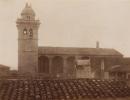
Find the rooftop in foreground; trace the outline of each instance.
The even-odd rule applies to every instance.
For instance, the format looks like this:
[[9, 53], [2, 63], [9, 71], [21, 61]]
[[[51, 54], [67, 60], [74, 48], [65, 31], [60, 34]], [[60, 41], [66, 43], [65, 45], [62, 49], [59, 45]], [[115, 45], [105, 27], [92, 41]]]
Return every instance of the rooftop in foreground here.
[[[91, 100], [89, 99], [96, 100], [105, 100], [108, 98], [117, 98], [126, 98], [130, 97], [130, 87], [128, 87], [124, 81], [106, 80], [87, 79], [75, 79], [57, 80], [38, 80], [34, 79], [36, 80], [12, 80], [0, 81], [0, 100]], [[126, 100], [124, 99], [120, 99], [121, 100]], [[109, 100], [113, 100], [113, 99], [109, 99]]]

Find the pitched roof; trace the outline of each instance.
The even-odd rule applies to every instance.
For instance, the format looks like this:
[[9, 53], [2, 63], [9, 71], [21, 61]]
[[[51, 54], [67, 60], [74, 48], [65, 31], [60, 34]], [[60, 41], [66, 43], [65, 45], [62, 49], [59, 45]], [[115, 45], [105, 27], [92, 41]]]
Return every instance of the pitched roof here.
[[87, 55], [90, 56], [88, 55], [93, 56], [124, 56], [122, 54], [114, 49], [102, 48], [84, 48], [70, 47], [39, 47], [39, 54], [66, 54], [70, 55], [68, 54], [77, 55]]

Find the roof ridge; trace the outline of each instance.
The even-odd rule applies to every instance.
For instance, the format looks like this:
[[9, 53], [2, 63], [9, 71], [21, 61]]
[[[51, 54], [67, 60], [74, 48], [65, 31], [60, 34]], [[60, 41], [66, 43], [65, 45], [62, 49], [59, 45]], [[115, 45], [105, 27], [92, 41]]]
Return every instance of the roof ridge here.
[[47, 54], [75, 54], [73, 55], [78, 54], [80, 54], [85, 55], [83, 54], [87, 55], [91, 55], [104, 56], [123, 56], [121, 53], [114, 49], [108, 48], [89, 48], [75, 47], [49, 47], [45, 46], [47, 47], [39, 47], [39, 54], [44, 54], [42, 53]]
[[66, 47], [54, 46], [39, 46], [39, 48], [75, 48], [79, 49], [77, 48], [82, 49], [109, 49], [116, 50], [113, 48], [100, 48], [88, 47]]

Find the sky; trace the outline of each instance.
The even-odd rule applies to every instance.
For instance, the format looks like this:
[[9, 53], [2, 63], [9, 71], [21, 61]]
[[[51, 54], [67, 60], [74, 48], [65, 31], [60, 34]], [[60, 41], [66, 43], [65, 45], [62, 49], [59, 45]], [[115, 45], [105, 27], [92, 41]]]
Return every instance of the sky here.
[[103, 48], [113, 48], [117, 50], [122, 53], [125, 57], [130, 57], [130, 0], [0, 0], [0, 55], [0, 64], [6, 65], [11, 67], [11, 69], [17, 69], [18, 61], [18, 40], [18, 32], [16, 26], [16, 21], [20, 16], [20, 14], [23, 8], [24, 8], [27, 1], [30, 3], [35, 12], [37, 17], [36, 18], [40, 20], [41, 24], [39, 30], [39, 46], [47, 46], [70, 47], [78, 47], [95, 48], [96, 46], [96, 41], [100, 41], [100, 47]]

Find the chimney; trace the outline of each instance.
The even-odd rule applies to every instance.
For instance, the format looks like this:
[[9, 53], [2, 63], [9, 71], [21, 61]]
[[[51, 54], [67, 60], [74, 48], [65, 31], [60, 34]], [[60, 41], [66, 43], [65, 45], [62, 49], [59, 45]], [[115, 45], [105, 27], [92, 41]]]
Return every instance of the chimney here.
[[99, 43], [99, 41], [97, 41], [96, 44], [96, 48], [100, 48]]

